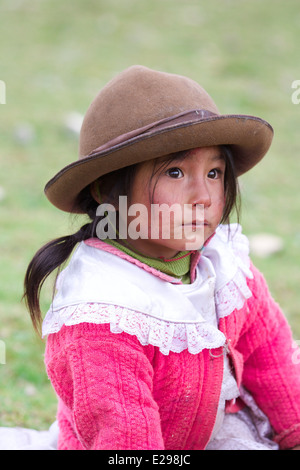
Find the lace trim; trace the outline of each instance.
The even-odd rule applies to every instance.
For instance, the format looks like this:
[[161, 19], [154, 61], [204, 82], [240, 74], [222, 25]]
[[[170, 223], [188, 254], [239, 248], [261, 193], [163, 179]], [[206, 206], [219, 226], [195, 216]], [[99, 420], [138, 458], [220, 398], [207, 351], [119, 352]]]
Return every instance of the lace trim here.
[[219, 238], [231, 248], [236, 260], [234, 261], [238, 263], [238, 269], [234, 277], [215, 293], [216, 310], [217, 312], [218, 318], [223, 318], [231, 314], [235, 309], [240, 310], [243, 306], [246, 300], [252, 296], [252, 293], [247, 284], [247, 278], [251, 279], [253, 278], [253, 274], [250, 268], [249, 247], [249, 242], [247, 237], [242, 234], [242, 227], [238, 224], [231, 224], [230, 227], [226, 226], [220, 226], [217, 230]]
[[110, 330], [114, 333], [120, 333], [125, 332], [131, 335], [135, 335], [143, 346], [151, 344], [158, 347], [163, 354], [168, 355], [170, 351], [179, 353], [186, 349], [193, 354], [197, 354], [204, 349], [211, 349], [220, 347], [225, 345], [226, 340], [224, 335], [219, 330], [209, 323], [205, 322], [190, 324], [178, 323], [157, 319], [145, 314], [118, 306], [105, 304], [93, 303], [86, 303], [65, 307], [55, 311], [50, 309], [51, 316], [47, 315], [43, 323], [43, 336], [53, 333], [57, 333], [63, 325], [69, 326], [87, 322], [97, 324], [110, 324]]
[[230, 281], [221, 289], [215, 293], [215, 297], [216, 309], [218, 318], [223, 318], [231, 314], [235, 309], [240, 310], [243, 306], [246, 300], [252, 296], [252, 293], [247, 284], [245, 280], [245, 275], [241, 271], [237, 271], [235, 277]]

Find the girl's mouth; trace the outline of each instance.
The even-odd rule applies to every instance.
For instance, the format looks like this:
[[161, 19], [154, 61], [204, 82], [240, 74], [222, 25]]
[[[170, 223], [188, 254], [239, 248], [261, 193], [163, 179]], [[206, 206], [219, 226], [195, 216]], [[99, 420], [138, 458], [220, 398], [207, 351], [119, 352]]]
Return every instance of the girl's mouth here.
[[194, 221], [189, 222], [191, 221], [185, 223], [185, 221], [182, 225], [186, 227], [188, 226], [195, 227], [200, 227], [207, 226], [209, 225], [208, 221], [204, 220], [192, 220]]

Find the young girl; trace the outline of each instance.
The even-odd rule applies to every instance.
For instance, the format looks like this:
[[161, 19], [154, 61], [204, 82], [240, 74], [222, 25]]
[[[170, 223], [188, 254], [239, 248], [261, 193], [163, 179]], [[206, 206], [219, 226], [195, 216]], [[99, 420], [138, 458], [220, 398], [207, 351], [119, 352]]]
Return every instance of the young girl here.
[[45, 359], [47, 372], [58, 397], [59, 449], [289, 449], [300, 446], [300, 365], [293, 363], [294, 345], [287, 321], [270, 295], [265, 280], [249, 259], [247, 240], [238, 224], [229, 224], [229, 216], [238, 206], [237, 177], [249, 170], [263, 158], [271, 143], [273, 132], [269, 124], [258, 117], [239, 115], [221, 115], [211, 98], [197, 83], [185, 77], [156, 71], [140, 66], [133, 66], [119, 74], [101, 90], [87, 111], [81, 130], [79, 160], [62, 169], [45, 187], [46, 196], [57, 208], [67, 212], [87, 214], [89, 219], [77, 233], [54, 240], [39, 250], [29, 265], [25, 280], [25, 295], [35, 328], [40, 330], [42, 319], [39, 304], [39, 293], [45, 279], [55, 268], [60, 268], [54, 300], [43, 322], [42, 330], [47, 339]]

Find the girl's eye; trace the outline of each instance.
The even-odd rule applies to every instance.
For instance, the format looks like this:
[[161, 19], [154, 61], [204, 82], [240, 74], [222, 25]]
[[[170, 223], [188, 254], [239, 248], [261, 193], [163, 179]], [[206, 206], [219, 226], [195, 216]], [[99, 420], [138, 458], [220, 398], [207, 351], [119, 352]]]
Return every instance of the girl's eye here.
[[173, 168], [171, 168], [166, 171], [167, 176], [171, 176], [169, 177], [176, 179], [183, 177], [183, 173], [179, 168], [175, 167]]
[[211, 170], [210, 170], [208, 174], [208, 177], [212, 179], [216, 179], [221, 176], [221, 170], [220, 170], [216, 168]]

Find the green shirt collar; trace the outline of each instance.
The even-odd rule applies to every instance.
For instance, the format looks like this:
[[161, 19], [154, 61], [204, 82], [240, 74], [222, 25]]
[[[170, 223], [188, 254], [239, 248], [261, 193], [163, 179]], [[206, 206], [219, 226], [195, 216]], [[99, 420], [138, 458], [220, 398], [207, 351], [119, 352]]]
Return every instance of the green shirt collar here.
[[181, 279], [182, 283], [186, 284], [190, 283], [190, 269], [191, 253], [188, 251], [184, 251], [180, 252], [173, 258], [167, 261], [159, 258], [154, 258], [145, 256], [139, 253], [135, 252], [128, 247], [123, 245], [116, 240], [112, 239], [106, 239], [105, 242], [114, 246], [132, 257], [153, 268], [164, 273], [176, 278]]

